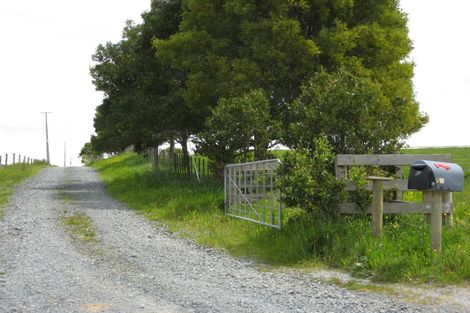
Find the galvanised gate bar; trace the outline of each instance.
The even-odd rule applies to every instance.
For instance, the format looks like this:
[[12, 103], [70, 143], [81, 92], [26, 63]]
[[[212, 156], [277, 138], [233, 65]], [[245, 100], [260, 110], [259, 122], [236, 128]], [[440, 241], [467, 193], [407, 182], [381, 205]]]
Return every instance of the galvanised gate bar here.
[[230, 216], [260, 224], [276, 228], [281, 229], [282, 225], [282, 216], [281, 193], [279, 189], [276, 185], [276, 171], [281, 163], [279, 159], [274, 159], [238, 164], [230, 164], [225, 167], [224, 181], [225, 191], [225, 213]]

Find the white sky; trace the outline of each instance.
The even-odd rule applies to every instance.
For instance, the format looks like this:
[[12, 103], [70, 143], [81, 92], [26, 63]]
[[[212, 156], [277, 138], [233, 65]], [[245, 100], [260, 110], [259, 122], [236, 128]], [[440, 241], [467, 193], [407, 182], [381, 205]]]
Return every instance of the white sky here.
[[416, 97], [420, 104], [420, 110], [426, 112], [430, 117], [430, 121], [425, 128], [411, 137], [407, 143], [411, 146], [433, 146], [470, 145], [470, 19], [470, 1], [466, 0], [401, 0], [403, 11], [408, 13], [410, 36], [414, 43], [414, 49], [410, 57], [416, 63], [414, 82]]
[[57, 165], [63, 165], [63, 141], [67, 141], [67, 165], [72, 160], [74, 165], [81, 165], [78, 156], [81, 148], [93, 132], [93, 120], [95, 107], [101, 103], [102, 94], [95, 91], [89, 72], [91, 56], [95, 51], [98, 44], [108, 41], [118, 41], [121, 37], [121, 32], [127, 19], [140, 20], [140, 14], [150, 8], [150, 0], [83, 0], [79, 1], [63, 0], [0, 0], [0, 155], [10, 154], [15, 153], [45, 160], [45, 122], [41, 110], [54, 112], [49, 116], [49, 134], [51, 162]]
[[[140, 13], [149, 9], [150, 0], [84, 0], [80, 1], [62, 0], [0, 0], [0, 155], [16, 153], [36, 158], [45, 158], [45, 141], [44, 118], [40, 111], [53, 111], [49, 118], [49, 131], [51, 162], [57, 165], [63, 165], [63, 141], [67, 142], [67, 165], [72, 160], [74, 165], [79, 165], [78, 153], [93, 131], [94, 108], [101, 103], [102, 95], [94, 90], [89, 73], [91, 57], [99, 43], [119, 40], [126, 19], [140, 20]], [[402, 0], [403, 10], [409, 14], [410, 36], [414, 42], [415, 49], [410, 57], [416, 64], [414, 84], [417, 98], [421, 105], [420, 110], [429, 113], [430, 122], [423, 130], [412, 136], [408, 142], [410, 146], [429, 146], [470, 145], [469, 131], [470, 127], [470, 41], [468, 35], [470, 28], [470, 1], [465, 0], [429, 1]]]

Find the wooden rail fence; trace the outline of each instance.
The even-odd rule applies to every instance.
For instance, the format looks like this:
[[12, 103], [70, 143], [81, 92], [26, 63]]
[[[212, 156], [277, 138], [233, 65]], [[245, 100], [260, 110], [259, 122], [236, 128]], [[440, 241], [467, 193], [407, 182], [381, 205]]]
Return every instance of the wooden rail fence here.
[[[385, 155], [337, 155], [335, 164], [336, 176], [339, 179], [344, 179], [346, 183], [346, 188], [349, 192], [353, 192], [357, 190], [354, 182], [348, 179], [348, 169], [353, 166], [380, 166], [395, 167], [395, 172], [393, 176], [398, 177], [397, 179], [386, 177], [369, 177], [370, 183], [365, 186], [365, 189], [373, 191], [373, 199], [371, 204], [365, 209], [365, 213], [372, 214], [372, 230], [374, 235], [380, 236], [382, 233], [383, 214], [421, 213], [427, 215], [427, 219], [431, 222], [431, 249], [434, 251], [441, 251], [441, 231], [442, 223], [452, 227], [453, 220], [452, 217], [453, 209], [452, 192], [436, 192], [422, 191], [422, 202], [416, 203], [403, 201], [403, 192], [410, 191], [416, 191], [408, 189], [408, 181], [404, 177], [404, 168], [411, 166], [416, 160], [426, 160], [444, 162], [451, 162], [451, 154], [418, 154], [410, 155], [387, 154]], [[340, 212], [344, 214], [354, 214], [363, 212], [356, 203], [340, 203]], [[383, 190], [389, 190], [393, 191], [392, 201], [384, 202], [383, 197]]]

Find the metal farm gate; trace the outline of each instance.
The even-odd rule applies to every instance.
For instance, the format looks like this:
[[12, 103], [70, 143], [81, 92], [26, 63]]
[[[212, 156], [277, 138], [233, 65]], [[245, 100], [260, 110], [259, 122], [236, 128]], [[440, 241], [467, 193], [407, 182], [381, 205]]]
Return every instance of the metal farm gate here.
[[275, 159], [238, 164], [230, 164], [225, 167], [224, 181], [225, 183], [225, 211], [226, 215], [279, 229], [282, 227], [282, 216], [281, 193], [279, 189], [276, 185], [276, 171], [281, 162], [279, 159]]

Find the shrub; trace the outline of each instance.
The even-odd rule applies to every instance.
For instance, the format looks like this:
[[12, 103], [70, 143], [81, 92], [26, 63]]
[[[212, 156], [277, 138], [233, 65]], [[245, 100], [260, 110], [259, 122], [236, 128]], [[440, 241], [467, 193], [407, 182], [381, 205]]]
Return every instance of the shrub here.
[[344, 195], [344, 182], [337, 179], [333, 173], [334, 167], [334, 157], [325, 137], [321, 137], [314, 142], [313, 149], [309, 150], [305, 149], [299, 149], [286, 155], [283, 163], [280, 167], [278, 172], [281, 189], [283, 193], [283, 201], [287, 206], [294, 207], [298, 207], [312, 213], [320, 213], [327, 216], [333, 215], [338, 212], [339, 203], [342, 199]]

